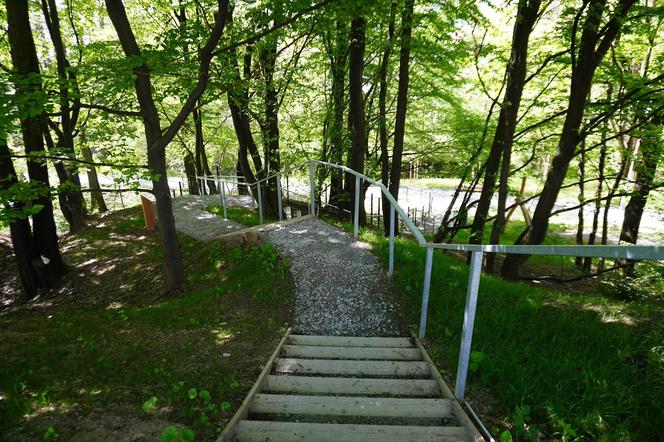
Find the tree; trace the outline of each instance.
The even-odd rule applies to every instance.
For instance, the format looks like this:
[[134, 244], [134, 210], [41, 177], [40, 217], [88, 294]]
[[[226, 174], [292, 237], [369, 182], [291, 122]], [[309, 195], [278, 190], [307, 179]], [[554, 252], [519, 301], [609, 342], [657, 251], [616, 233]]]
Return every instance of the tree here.
[[[366, 19], [361, 16], [355, 16], [351, 22], [349, 52], [349, 121], [351, 136], [351, 151], [349, 161], [350, 168], [359, 173], [364, 173], [364, 156], [367, 144], [364, 108], [363, 80]], [[355, 208], [356, 188], [356, 177], [351, 174], [346, 174], [346, 187], [351, 197], [351, 207]], [[359, 194], [359, 221], [363, 226], [366, 221], [366, 214], [364, 206], [365, 187], [360, 184]]]
[[[511, 150], [514, 138], [520, 104], [526, 78], [529, 38], [539, 13], [540, 0], [519, 0], [513, 31], [511, 52], [505, 73], [506, 83], [505, 92], [484, 174], [484, 179], [481, 193], [472, 225], [469, 243], [474, 244], [479, 244], [483, 242], [484, 228], [495, 188], [496, 174], [501, 166], [501, 157], [503, 163], [501, 174], [499, 206], [497, 213], [495, 233], [501, 232], [505, 214], [505, 202], [507, 191], [507, 182], [509, 175]], [[496, 241], [495, 235], [492, 235], [492, 244]]]
[[[43, 131], [44, 127], [43, 109], [41, 105], [42, 87], [39, 64], [31, 29], [27, 2], [7, 0], [6, 6], [8, 29], [8, 37], [15, 79], [16, 94], [21, 97], [17, 104], [25, 153], [28, 157], [27, 162], [28, 174], [32, 185], [45, 190], [50, 188], [46, 161], [38, 157], [44, 153]], [[31, 206], [38, 210], [32, 216], [32, 232], [30, 232], [26, 222], [19, 221], [13, 225], [12, 238], [24, 287], [29, 295], [33, 295], [35, 284], [42, 287], [50, 283], [50, 279], [59, 279], [68, 271], [60, 252], [53, 212], [53, 208], [48, 191], [44, 191], [37, 197], [31, 199]], [[9, 183], [16, 182], [16, 174], [11, 165], [5, 141], [2, 154], [7, 156], [2, 172], [9, 177]], [[33, 278], [48, 271], [49, 276], [40, 281]]]
[[[214, 51], [223, 33], [228, 12], [228, 0], [218, 0], [214, 23], [208, 38], [199, 55], [198, 80], [174, 120], [163, 131], [153, 95], [150, 69], [145, 61], [133, 67], [135, 90], [142, 116], [146, 139], [148, 164], [154, 174], [153, 189], [157, 205], [157, 214], [160, 226], [159, 230], [163, 248], [168, 279], [167, 288], [171, 293], [179, 291], [184, 282], [184, 271], [175, 226], [166, 171], [166, 147], [170, 143], [193, 110], [204, 91], [209, 80], [209, 70]], [[126, 57], [132, 62], [142, 60], [142, 54], [121, 0], [106, 0], [106, 8], [117, 34]]]
[[[548, 230], [549, 218], [571, 161], [581, 140], [581, 126], [595, 71], [617, 36], [628, 12], [637, 0], [619, 0], [606, 23], [602, 25], [602, 18], [607, 7], [606, 0], [589, 0], [584, 4], [575, 17], [571, 41], [572, 69], [568, 105], [556, 154], [552, 161], [544, 186], [533, 216], [531, 226], [525, 241], [528, 244], [540, 244], [544, 239]], [[528, 255], [508, 255], [503, 264], [502, 275], [514, 279], [518, 274], [520, 266], [528, 259]], [[586, 12], [577, 51], [576, 28], [586, 7]]]

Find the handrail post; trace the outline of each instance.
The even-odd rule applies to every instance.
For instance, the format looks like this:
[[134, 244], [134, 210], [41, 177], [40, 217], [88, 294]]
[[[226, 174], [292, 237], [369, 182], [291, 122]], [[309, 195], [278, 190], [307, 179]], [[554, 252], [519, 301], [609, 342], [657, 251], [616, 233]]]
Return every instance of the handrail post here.
[[472, 338], [476, 309], [483, 258], [483, 252], [472, 252], [471, 255], [467, 293], [461, 341], [455, 388], [455, 395], [458, 401], [464, 400], [466, 382], [471, 350]]
[[258, 204], [259, 216], [259, 224], [263, 224], [263, 211], [262, 196], [261, 185], [260, 181], [256, 181], [257, 189]]
[[360, 177], [356, 175], [355, 184], [355, 193], [354, 216], [354, 240], [357, 241], [359, 234], [359, 214], [360, 200]]
[[390, 210], [389, 245], [389, 258], [388, 275], [391, 276], [393, 275], [394, 267], [394, 246], [395, 224], [395, 209], [393, 204], [391, 202], [390, 206]]
[[225, 193], [224, 182], [220, 180], [218, 183], [219, 183], [220, 190], [224, 216], [224, 219], [228, 219], [227, 213], [227, 209], [226, 198]]
[[426, 255], [424, 280], [420, 323], [419, 330], [419, 338], [422, 339], [426, 336], [426, 328], [428, 309], [432, 268], [433, 248], [431, 247], [427, 247]]
[[282, 221], [283, 220], [282, 199], [281, 188], [280, 173], [276, 173], [276, 188], [277, 194], [278, 210], [279, 220]]
[[314, 163], [311, 159], [309, 162], [309, 170], [310, 192], [310, 214], [315, 215], [315, 197], [314, 174]]

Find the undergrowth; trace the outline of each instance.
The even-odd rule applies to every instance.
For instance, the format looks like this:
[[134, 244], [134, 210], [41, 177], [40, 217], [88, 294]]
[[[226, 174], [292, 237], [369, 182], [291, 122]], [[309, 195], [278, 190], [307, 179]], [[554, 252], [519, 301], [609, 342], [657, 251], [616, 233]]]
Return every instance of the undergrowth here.
[[[258, 213], [253, 210], [241, 207], [227, 207], [227, 219], [249, 227], [260, 225], [260, 221]], [[216, 215], [223, 217], [224, 215], [223, 207], [220, 205], [208, 205], [205, 210]], [[266, 216], [263, 223], [269, 223], [277, 220]]]
[[[495, 397], [501, 418], [489, 420], [491, 431], [508, 439], [530, 440], [532, 436], [568, 440], [664, 440], [664, 407], [660, 406], [664, 393], [664, 329], [657, 319], [662, 317], [662, 307], [652, 301], [625, 302], [602, 296], [588, 295], [572, 295], [545, 290], [522, 283], [509, 282], [493, 276], [482, 275], [473, 341], [473, 369], [469, 376], [468, 388], [471, 404], [475, 386]], [[443, 370], [453, 378], [456, 371], [468, 276], [468, 265], [456, 257], [436, 251], [434, 255], [427, 333], [430, 350]], [[425, 250], [411, 239], [397, 239], [395, 250], [395, 271], [393, 280], [401, 294], [401, 303], [412, 323], [417, 324], [421, 303]], [[376, 253], [387, 266], [389, 241], [377, 233], [361, 230], [361, 239], [371, 243]]]
[[[240, 404], [290, 318], [290, 274], [272, 245], [226, 250], [218, 243], [200, 243], [183, 236], [180, 240], [188, 277], [188, 289], [183, 295], [154, 302], [152, 287], [143, 286], [143, 301], [124, 302], [123, 294], [107, 291], [99, 305], [82, 307], [74, 303], [46, 312], [36, 309], [13, 312], [0, 317], [0, 439], [58, 437], [65, 439], [77, 433], [75, 420], [78, 413], [99, 412], [129, 413], [130, 418], [167, 420], [176, 424], [181, 436], [183, 427], [195, 433], [197, 440], [213, 439]], [[120, 220], [102, 227], [89, 228], [75, 239], [80, 242], [77, 249], [98, 257], [100, 249], [127, 248], [112, 232], [121, 232], [126, 242], [153, 241], [142, 231], [138, 209]], [[139, 262], [134, 270], [126, 270], [114, 276], [117, 290], [143, 271]], [[155, 239], [152, 253], [139, 254], [138, 258], [150, 263], [163, 253]], [[83, 255], [64, 256], [69, 262], [90, 259]], [[173, 429], [163, 429], [168, 437], [174, 436]]]

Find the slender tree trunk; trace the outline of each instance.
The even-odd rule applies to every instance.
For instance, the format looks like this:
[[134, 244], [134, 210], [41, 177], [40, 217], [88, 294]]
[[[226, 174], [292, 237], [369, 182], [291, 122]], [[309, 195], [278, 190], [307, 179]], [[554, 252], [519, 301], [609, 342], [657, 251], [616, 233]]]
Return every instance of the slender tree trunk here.
[[400, 184], [404, 143], [406, 115], [408, 103], [409, 71], [413, 18], [414, 0], [405, 0], [401, 21], [399, 72], [399, 80], [397, 94], [394, 138], [389, 188], [390, 193], [398, 200]]
[[[278, 119], [279, 106], [278, 99], [278, 94], [274, 80], [277, 55], [277, 40], [276, 36], [270, 36], [264, 43], [259, 52], [259, 62], [263, 81], [264, 109], [264, 120], [261, 126], [263, 138], [264, 154], [265, 177], [280, 171], [280, 137]], [[264, 206], [267, 214], [274, 217], [278, 216], [276, 181], [272, 179], [264, 182], [265, 195]]]
[[[606, 0], [590, 0], [579, 44], [579, 52], [571, 54], [575, 57], [573, 64], [568, 107], [557, 151], [546, 179], [543, 190], [534, 213], [531, 226], [526, 240], [526, 244], [540, 244], [544, 239], [548, 230], [549, 218], [571, 161], [581, 140], [580, 131], [587, 101], [595, 71], [619, 32], [623, 19], [636, 0], [620, 0], [606, 25], [601, 26], [601, 19], [606, 7]], [[507, 255], [502, 268], [502, 275], [511, 278], [516, 278], [523, 263], [528, 259], [528, 255]]]
[[[8, 30], [8, 37], [13, 67], [21, 82], [15, 86], [18, 94], [28, 97], [37, 94], [41, 94], [41, 87], [40, 70], [30, 24], [27, 2], [6, 0], [6, 7]], [[33, 256], [39, 257], [44, 255], [49, 261], [49, 265], [53, 270], [54, 278], [59, 279], [67, 272], [67, 268], [62, 258], [59, 247], [51, 200], [48, 196], [42, 196], [32, 201], [33, 207], [40, 204], [41, 210], [32, 216], [33, 242], [35, 250]], [[29, 112], [24, 109], [19, 109], [24, 116], [20, 122], [26, 155], [39, 155], [44, 153], [42, 115], [34, 116], [34, 109]], [[31, 183], [37, 186], [50, 187], [47, 167], [45, 162], [40, 160], [27, 160], [28, 173]]]
[[[390, 7], [390, 15], [387, 32], [387, 39], [381, 62], [379, 74], [379, 119], [378, 124], [379, 128], [381, 171], [381, 180], [383, 185], [389, 189], [389, 180], [390, 168], [388, 138], [387, 111], [388, 71], [394, 37], [397, 0], [392, 0]], [[382, 205], [385, 222], [384, 227], [385, 236], [389, 236], [390, 232], [390, 225], [389, 221], [390, 217], [391, 204], [385, 195], [381, 193], [382, 199]]]
[[[33, 239], [30, 224], [27, 218], [17, 217], [9, 221], [10, 232], [14, 255], [25, 296], [23, 300], [29, 299], [37, 295], [39, 285], [37, 277], [32, 265], [32, 260], [37, 258], [36, 249]], [[0, 189], [7, 190], [18, 183], [17, 175], [12, 162], [6, 140], [0, 138]], [[7, 210], [12, 211], [22, 212], [25, 205], [22, 201], [14, 201], [6, 207]]]
[[473, 221], [469, 242], [473, 244], [479, 244], [483, 242], [484, 230], [495, 188], [496, 174], [499, 170], [501, 157], [506, 149], [511, 150], [526, 76], [529, 38], [538, 15], [541, 0], [519, 0], [513, 32], [511, 55], [506, 70], [506, 88], [491, 149], [488, 158], [480, 197]]
[[[598, 164], [598, 181], [596, 193], [596, 200], [594, 206], [592, 226], [588, 240], [588, 245], [594, 245], [596, 239], [599, 223], [599, 216], [601, 209], [601, 199], [603, 191], [603, 187], [605, 178], [605, 170], [607, 147], [608, 119], [604, 121], [601, 133], [601, 141]], [[588, 273], [591, 269], [592, 263], [592, 258], [588, 257], [584, 259], [584, 271]], [[612, 95], [612, 84], [609, 82], [607, 89], [607, 102], [611, 103]]]
[[[94, 165], [88, 165], [87, 170], [88, 180], [89, 186], [92, 191], [91, 193], [92, 209], [97, 208], [100, 213], [108, 211], [100, 186], [96, 169]], [[85, 161], [92, 163], [93, 161], [93, 156], [91, 150], [87, 147], [81, 147], [81, 153]]]
[[[364, 156], [366, 149], [366, 136], [364, 106], [364, 98], [362, 89], [363, 83], [364, 56], [365, 44], [365, 30], [366, 22], [363, 16], [352, 19], [350, 35], [350, 51], [349, 84], [350, 97], [349, 116], [351, 123], [351, 145], [350, 168], [360, 173], [364, 173]], [[349, 191], [351, 199], [351, 208], [355, 208], [355, 176], [347, 173], [346, 180], [346, 187]], [[359, 219], [361, 226], [366, 224], [366, 215], [364, 207], [364, 186], [360, 186], [359, 193]]]
[[[584, 149], [585, 149], [585, 144], [582, 140], [581, 147], [581, 153], [579, 157], [578, 169], [579, 193], [578, 200], [580, 204], [584, 204], [585, 198], [585, 161], [586, 161]], [[584, 245], [584, 206], [581, 205], [578, 210], [577, 217], [578, 219], [576, 237], [576, 245]], [[579, 270], [583, 268], [583, 257], [575, 257], [575, 264]]]
[[[194, 122], [195, 132], [195, 161], [197, 174], [202, 176], [205, 175], [212, 175], [206, 155], [203, 129], [202, 112], [200, 107], [197, 107], [193, 110], [192, 114]], [[209, 188], [211, 194], [216, 194], [217, 192], [215, 181], [206, 181], [205, 185]]]
[[[62, 37], [58, 12], [55, 0], [42, 0], [42, 10], [53, 45], [56, 57], [56, 61], [59, 83], [60, 107], [60, 125], [61, 129], [58, 135], [57, 148], [70, 157], [75, 158], [74, 143], [74, 129], [80, 107], [80, 100], [78, 96], [78, 86], [76, 77], [70, 67]], [[80, 190], [81, 186], [77, 168], [61, 162], [58, 173], [61, 183], [68, 184], [68, 189], [61, 192], [61, 208], [69, 214], [66, 218], [70, 227], [70, 232], [76, 232], [82, 229], [86, 224], [86, 216], [85, 201]], [[71, 86], [74, 90], [74, 108], [70, 104], [71, 99], [69, 90]], [[45, 126], [44, 130], [49, 131]]]
[[[619, 241], [634, 244], [637, 243], [641, 220], [656, 173], [659, 162], [662, 155], [662, 126], [664, 119], [662, 115], [658, 115], [652, 119], [649, 125], [645, 130], [641, 140], [641, 160], [636, 165], [636, 176], [634, 190], [625, 209], [623, 222]], [[628, 274], [633, 272], [634, 268], [633, 261], [627, 270]]]
[[[346, 149], [344, 119], [345, 99], [344, 101], [348, 50], [347, 40], [348, 36], [347, 27], [341, 20], [337, 20], [334, 33], [334, 45], [330, 55], [331, 60], [333, 116], [329, 128], [329, 161], [336, 164], [344, 164], [344, 153]], [[331, 174], [330, 203], [340, 208], [346, 205], [343, 186], [343, 175], [340, 170], [334, 170]]]
[[[179, 291], [184, 283], [184, 271], [172, 209], [166, 169], [166, 147], [175, 136], [193, 110], [208, 84], [210, 64], [214, 54], [213, 50], [217, 45], [223, 33], [228, 12], [228, 0], [219, 0], [214, 25], [206, 42], [200, 52], [199, 59], [198, 80], [178, 114], [168, 128], [162, 134], [160, 121], [152, 93], [151, 74], [147, 64], [142, 64], [133, 68], [135, 76], [134, 84], [143, 120], [148, 151], [147, 156], [149, 168], [157, 175], [153, 182], [153, 191], [157, 204], [160, 237], [164, 248], [164, 256], [167, 274], [167, 289], [172, 293]], [[141, 53], [121, 0], [106, 0], [106, 7], [123, 49], [126, 56], [141, 59]]]

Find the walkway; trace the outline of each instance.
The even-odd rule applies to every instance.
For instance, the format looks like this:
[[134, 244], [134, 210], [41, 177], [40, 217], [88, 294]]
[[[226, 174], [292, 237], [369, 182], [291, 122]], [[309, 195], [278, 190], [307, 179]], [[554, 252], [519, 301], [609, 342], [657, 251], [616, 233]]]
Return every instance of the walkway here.
[[268, 238], [277, 248], [281, 255], [288, 259], [295, 282], [295, 332], [305, 334], [358, 336], [400, 336], [396, 312], [398, 308], [390, 298], [387, 276], [377, 257], [370, 252], [368, 243], [354, 242], [350, 235], [343, 231], [315, 218], [308, 218], [300, 222], [278, 226], [266, 232]]
[[[219, 195], [205, 196], [190, 195], [176, 198], [172, 200], [176, 229], [181, 232], [186, 234], [191, 237], [203, 241], [207, 241], [216, 237], [244, 228], [244, 226], [235, 222], [229, 220], [225, 220], [221, 217], [206, 211], [205, 207], [214, 204], [220, 205], [220, 199]], [[229, 205], [251, 207], [251, 197], [228, 197]]]

